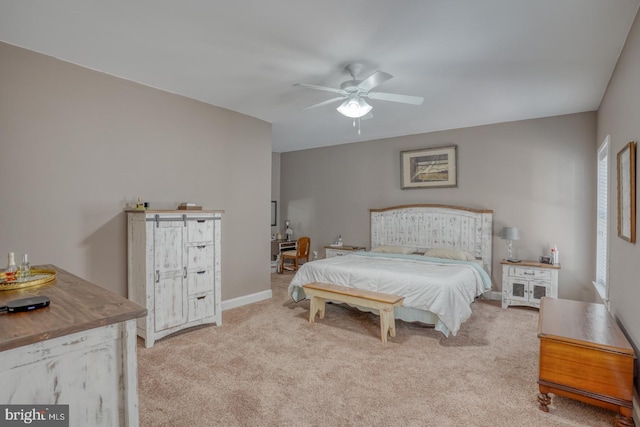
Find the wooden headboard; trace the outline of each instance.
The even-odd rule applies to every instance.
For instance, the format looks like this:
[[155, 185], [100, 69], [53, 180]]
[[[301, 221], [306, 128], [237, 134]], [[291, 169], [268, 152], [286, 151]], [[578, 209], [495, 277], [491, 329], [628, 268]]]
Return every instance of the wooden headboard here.
[[492, 265], [492, 210], [480, 210], [462, 207], [442, 205], [417, 204], [376, 209], [370, 209], [370, 222], [371, 228], [370, 239], [371, 249], [383, 245], [395, 245], [413, 247], [419, 252], [423, 252], [427, 249], [444, 247], [462, 250], [469, 252], [482, 261], [484, 268], [491, 277]]

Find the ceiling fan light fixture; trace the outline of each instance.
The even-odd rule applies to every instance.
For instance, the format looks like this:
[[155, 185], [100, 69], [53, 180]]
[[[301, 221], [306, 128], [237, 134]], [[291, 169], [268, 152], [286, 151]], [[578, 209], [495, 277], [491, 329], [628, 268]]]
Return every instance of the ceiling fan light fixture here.
[[350, 118], [359, 118], [364, 116], [370, 112], [372, 108], [365, 100], [359, 97], [351, 97], [345, 101], [338, 107], [337, 106], [337, 111], [343, 115]]

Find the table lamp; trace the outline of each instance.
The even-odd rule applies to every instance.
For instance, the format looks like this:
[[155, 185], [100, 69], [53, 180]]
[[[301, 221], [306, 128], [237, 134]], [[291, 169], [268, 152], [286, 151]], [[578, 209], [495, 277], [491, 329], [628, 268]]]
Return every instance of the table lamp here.
[[508, 257], [507, 261], [512, 262], [520, 262], [520, 260], [513, 257], [512, 250], [512, 241], [519, 240], [519, 230], [514, 227], [503, 227], [501, 234], [501, 238], [507, 241]]
[[285, 229], [286, 239], [287, 241], [291, 241], [293, 237], [293, 231], [290, 227], [291, 223], [289, 219], [285, 220], [285, 224], [286, 230]]

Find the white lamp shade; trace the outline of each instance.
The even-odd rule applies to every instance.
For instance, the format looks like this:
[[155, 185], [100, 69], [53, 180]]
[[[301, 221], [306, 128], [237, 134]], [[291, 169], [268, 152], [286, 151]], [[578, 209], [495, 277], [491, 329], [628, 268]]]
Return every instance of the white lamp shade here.
[[501, 234], [501, 238], [505, 240], [519, 240], [519, 231], [517, 228], [513, 227], [503, 227]]
[[365, 100], [359, 97], [351, 97], [345, 101], [338, 107], [337, 106], [337, 111], [343, 115], [350, 118], [359, 118], [364, 116], [370, 112], [372, 108]]

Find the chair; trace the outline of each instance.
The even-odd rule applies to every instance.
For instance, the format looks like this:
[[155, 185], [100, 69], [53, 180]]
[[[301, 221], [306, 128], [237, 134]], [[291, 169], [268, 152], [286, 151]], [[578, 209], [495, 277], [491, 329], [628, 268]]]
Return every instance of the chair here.
[[292, 271], [297, 271], [299, 267], [300, 260], [304, 258], [307, 263], [309, 261], [310, 239], [309, 237], [300, 237], [297, 242], [297, 246], [296, 250], [283, 251], [280, 255], [280, 272], [284, 272], [285, 264], [285, 259], [293, 259], [293, 266]]

